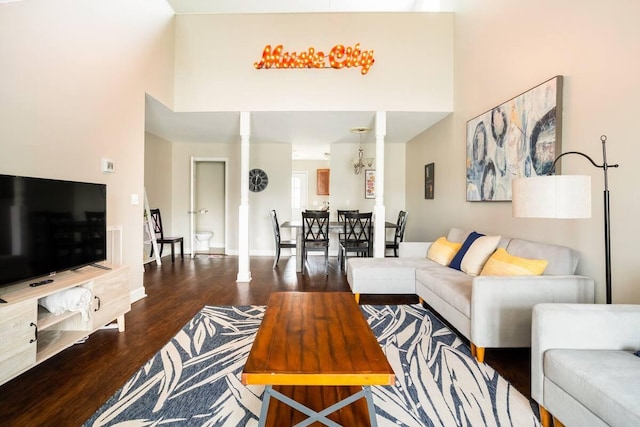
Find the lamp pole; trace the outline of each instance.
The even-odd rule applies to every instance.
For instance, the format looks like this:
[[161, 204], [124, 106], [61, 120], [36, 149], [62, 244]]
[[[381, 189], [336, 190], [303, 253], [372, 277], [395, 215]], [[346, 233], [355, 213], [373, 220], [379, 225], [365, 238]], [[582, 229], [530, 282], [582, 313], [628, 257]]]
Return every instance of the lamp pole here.
[[584, 157], [590, 161], [593, 166], [603, 169], [604, 175], [604, 228], [605, 250], [605, 269], [606, 291], [606, 303], [611, 305], [612, 299], [611, 255], [610, 230], [610, 201], [608, 185], [608, 168], [612, 167], [617, 168], [618, 164], [611, 165], [607, 163], [606, 146], [607, 137], [603, 134], [601, 138], [603, 154], [603, 161], [602, 165], [596, 164], [591, 157], [581, 152], [573, 151], [563, 153], [556, 158], [552, 165], [550, 174], [555, 174], [555, 170], [556, 162], [562, 157], [569, 154], [577, 154]]

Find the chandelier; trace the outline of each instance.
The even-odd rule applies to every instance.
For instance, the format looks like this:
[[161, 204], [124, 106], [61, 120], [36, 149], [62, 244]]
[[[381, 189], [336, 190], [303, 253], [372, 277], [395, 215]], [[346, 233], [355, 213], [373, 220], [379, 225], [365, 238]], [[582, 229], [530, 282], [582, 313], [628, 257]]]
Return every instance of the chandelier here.
[[370, 128], [366, 127], [357, 127], [351, 129], [351, 133], [357, 133], [359, 136], [359, 145], [358, 154], [357, 158], [352, 159], [351, 163], [352, 163], [354, 170], [355, 175], [360, 174], [365, 167], [372, 167], [374, 159], [372, 158], [364, 158], [364, 151], [362, 147], [362, 135], [370, 132]]

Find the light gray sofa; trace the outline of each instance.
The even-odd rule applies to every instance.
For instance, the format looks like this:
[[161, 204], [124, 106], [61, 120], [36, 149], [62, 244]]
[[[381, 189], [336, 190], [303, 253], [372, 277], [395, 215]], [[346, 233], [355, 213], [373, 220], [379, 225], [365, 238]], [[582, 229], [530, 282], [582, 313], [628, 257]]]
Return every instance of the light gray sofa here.
[[[358, 301], [360, 294], [416, 294], [437, 312], [470, 341], [473, 353], [480, 362], [484, 361], [484, 348], [519, 347], [529, 347], [531, 343], [531, 321], [532, 309], [535, 304], [549, 302], [594, 303], [594, 283], [591, 278], [575, 275], [578, 262], [578, 254], [570, 248], [513, 238], [502, 237], [498, 246], [504, 248], [512, 255], [533, 259], [545, 259], [549, 262], [542, 276], [473, 276], [432, 261], [425, 256], [432, 242], [401, 242], [398, 258], [350, 258], [347, 262], [347, 280]], [[452, 228], [446, 238], [452, 242], [463, 242], [468, 235], [468, 231]]]
[[532, 329], [531, 396], [540, 405], [541, 419], [544, 426], [551, 425], [551, 416], [566, 426], [640, 426], [640, 358], [632, 353], [640, 349], [640, 305], [552, 304], [539, 304], [534, 307]]

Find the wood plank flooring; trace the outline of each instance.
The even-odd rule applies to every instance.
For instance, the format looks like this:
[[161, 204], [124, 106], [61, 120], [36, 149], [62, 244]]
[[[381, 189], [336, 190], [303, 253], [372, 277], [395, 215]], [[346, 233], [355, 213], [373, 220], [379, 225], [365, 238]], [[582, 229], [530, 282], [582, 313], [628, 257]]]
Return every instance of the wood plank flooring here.
[[[329, 292], [350, 291], [345, 276], [339, 268], [336, 258], [330, 258], [329, 275], [325, 277], [323, 257], [311, 257], [308, 274], [302, 275], [295, 273], [295, 258], [281, 258], [277, 269], [272, 269], [273, 257], [251, 257], [250, 266], [253, 280], [248, 284], [236, 284], [238, 257], [198, 255], [195, 259], [177, 259], [173, 265], [168, 257], [163, 258], [163, 265], [147, 264], [144, 279], [147, 297], [133, 304], [131, 312], [126, 315], [126, 332], [120, 333], [115, 329], [100, 330], [90, 336], [86, 343], [73, 346], [0, 387], [0, 425], [21, 427], [30, 426], [80, 426], [149, 359], [167, 342], [205, 305], [265, 305], [273, 291]], [[528, 349], [488, 349], [484, 360], [526, 396], [530, 395], [530, 361]], [[360, 304], [396, 304], [417, 303], [417, 296], [362, 295]]]

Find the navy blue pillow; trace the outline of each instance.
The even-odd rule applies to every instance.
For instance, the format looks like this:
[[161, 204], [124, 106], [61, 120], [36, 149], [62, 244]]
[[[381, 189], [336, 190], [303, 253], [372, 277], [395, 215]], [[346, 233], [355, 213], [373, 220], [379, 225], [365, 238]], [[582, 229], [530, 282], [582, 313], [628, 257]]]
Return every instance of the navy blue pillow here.
[[640, 357], [640, 351], [638, 351], [633, 354], [639, 357]]
[[469, 235], [463, 243], [461, 247], [454, 257], [449, 265], [450, 268], [453, 268], [461, 271], [461, 263], [464, 256], [474, 241], [480, 237], [484, 236], [484, 234], [481, 234], [474, 231], [469, 234]]

